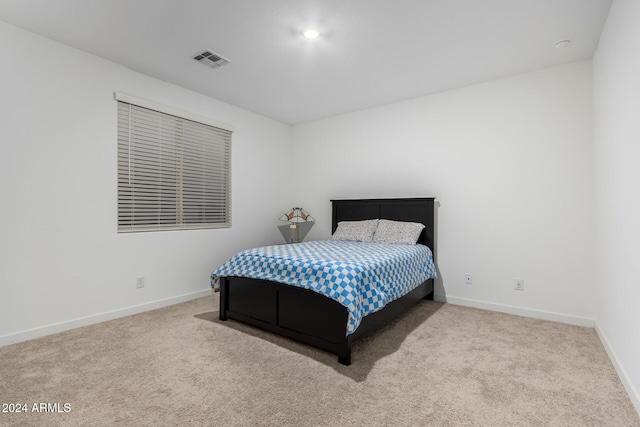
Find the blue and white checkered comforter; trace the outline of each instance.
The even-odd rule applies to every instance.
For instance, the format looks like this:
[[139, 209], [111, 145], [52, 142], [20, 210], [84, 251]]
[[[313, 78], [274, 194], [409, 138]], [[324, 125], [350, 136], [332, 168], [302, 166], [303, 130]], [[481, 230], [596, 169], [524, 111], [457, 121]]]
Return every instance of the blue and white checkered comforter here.
[[312, 290], [333, 299], [347, 308], [349, 314], [346, 335], [353, 333], [359, 325], [363, 317], [380, 309], [390, 302], [406, 294], [428, 279], [437, 277], [431, 250], [423, 245], [406, 245], [323, 240], [284, 245], [277, 245], [246, 250], [238, 254], [212, 273], [212, 285], [216, 282], [218, 277], [236, 276], [268, 280]]

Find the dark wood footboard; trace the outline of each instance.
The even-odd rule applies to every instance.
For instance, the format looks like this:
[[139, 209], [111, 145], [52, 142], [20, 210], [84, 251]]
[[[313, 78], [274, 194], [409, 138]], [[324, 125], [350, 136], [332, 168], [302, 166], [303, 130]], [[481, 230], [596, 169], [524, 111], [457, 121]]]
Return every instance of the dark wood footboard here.
[[337, 355], [340, 364], [351, 365], [351, 352], [353, 342], [388, 323], [396, 316], [407, 310], [421, 299], [428, 298], [433, 299], [433, 280], [428, 280], [405, 296], [388, 304], [381, 310], [364, 317], [360, 325], [352, 335], [345, 336], [347, 327], [348, 315], [346, 308], [330, 298], [309, 290], [262, 280], [237, 277], [222, 277], [220, 281], [220, 307], [219, 316], [220, 320], [233, 319], [298, 341]]

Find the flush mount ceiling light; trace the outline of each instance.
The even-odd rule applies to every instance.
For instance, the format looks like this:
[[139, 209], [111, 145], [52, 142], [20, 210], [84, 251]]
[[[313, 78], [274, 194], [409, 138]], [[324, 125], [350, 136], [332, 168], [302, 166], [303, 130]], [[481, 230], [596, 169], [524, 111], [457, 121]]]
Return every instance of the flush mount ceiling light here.
[[303, 35], [304, 37], [309, 40], [314, 40], [318, 38], [319, 36], [319, 35], [318, 31], [310, 29], [305, 31], [304, 30]]
[[565, 40], [556, 41], [558, 42], [554, 43], [554, 47], [557, 49], [560, 49], [568, 47], [572, 42], [570, 39], [563, 39]]

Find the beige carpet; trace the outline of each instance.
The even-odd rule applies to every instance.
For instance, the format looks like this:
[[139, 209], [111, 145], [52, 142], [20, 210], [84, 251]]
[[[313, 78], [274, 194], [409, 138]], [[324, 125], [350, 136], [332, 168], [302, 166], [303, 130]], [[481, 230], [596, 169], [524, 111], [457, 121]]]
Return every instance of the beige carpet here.
[[[157, 310], [6, 347], [0, 349], [0, 402], [27, 404], [27, 413], [0, 413], [0, 425], [39, 426], [74, 425], [101, 426], [235, 426], [387, 426], [640, 426], [640, 421], [593, 329], [578, 327], [440, 303], [424, 301], [383, 330], [355, 345], [351, 367], [339, 365], [335, 356], [232, 322], [217, 321], [217, 295]], [[33, 412], [35, 405], [55, 412]]]

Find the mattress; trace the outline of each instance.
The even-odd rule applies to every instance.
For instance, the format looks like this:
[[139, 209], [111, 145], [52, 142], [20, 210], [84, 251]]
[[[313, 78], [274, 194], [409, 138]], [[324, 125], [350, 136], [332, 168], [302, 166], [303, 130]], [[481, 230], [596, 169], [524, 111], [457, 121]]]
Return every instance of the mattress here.
[[392, 301], [406, 294], [427, 280], [436, 277], [436, 271], [431, 250], [425, 245], [411, 245], [355, 242], [331, 240], [322, 240], [292, 244], [268, 246], [246, 250], [241, 252], [229, 260], [211, 274], [211, 283], [215, 290], [219, 277], [237, 276], [272, 281], [311, 290], [334, 300], [344, 306], [348, 313], [347, 335], [353, 333], [359, 325], [363, 317], [379, 310]]

